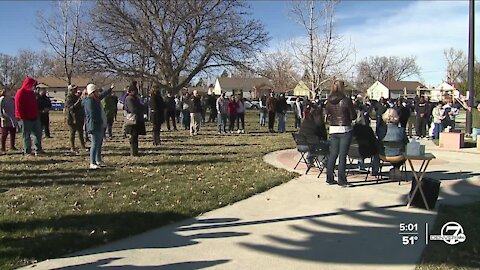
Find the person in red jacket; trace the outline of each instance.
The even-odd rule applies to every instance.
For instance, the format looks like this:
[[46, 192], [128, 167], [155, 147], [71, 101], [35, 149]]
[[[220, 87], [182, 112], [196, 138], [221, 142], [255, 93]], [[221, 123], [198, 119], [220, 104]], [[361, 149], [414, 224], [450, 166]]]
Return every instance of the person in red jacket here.
[[44, 152], [42, 148], [41, 141], [42, 134], [38, 108], [36, 97], [34, 90], [38, 82], [30, 77], [26, 77], [21, 88], [17, 92], [15, 96], [15, 116], [20, 122], [24, 144], [24, 154], [28, 155], [32, 155], [31, 139], [31, 135], [34, 135], [34, 142], [36, 149], [35, 155], [43, 154]]

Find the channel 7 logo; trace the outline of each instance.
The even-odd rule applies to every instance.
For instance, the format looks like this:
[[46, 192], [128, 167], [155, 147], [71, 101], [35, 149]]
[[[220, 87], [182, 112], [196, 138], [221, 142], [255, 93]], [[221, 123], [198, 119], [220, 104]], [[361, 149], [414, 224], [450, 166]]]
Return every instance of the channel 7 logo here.
[[463, 227], [458, 223], [456, 222], [449, 222], [445, 224], [444, 224], [441, 230], [441, 234], [439, 235], [430, 235], [430, 240], [442, 240], [446, 243], [450, 245], [455, 245], [462, 242], [466, 241], [466, 236], [464, 233]]

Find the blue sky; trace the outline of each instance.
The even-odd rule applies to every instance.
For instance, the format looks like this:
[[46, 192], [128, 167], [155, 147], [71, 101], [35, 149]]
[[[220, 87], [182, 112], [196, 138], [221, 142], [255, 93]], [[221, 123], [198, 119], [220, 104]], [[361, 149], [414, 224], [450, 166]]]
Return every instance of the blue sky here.
[[[357, 62], [365, 57], [372, 56], [416, 56], [422, 71], [422, 78], [411, 78], [423, 80], [431, 86], [440, 83], [445, 75], [445, 60], [443, 54], [443, 49], [453, 47], [467, 52], [468, 38], [468, 1], [362, 1], [344, 0], [338, 5], [336, 18], [337, 22], [337, 31], [353, 44], [357, 52], [355, 57]], [[40, 50], [45, 47], [38, 39], [39, 35], [35, 28], [37, 10], [48, 10], [50, 6], [49, 1], [0, 1], [0, 32], [2, 36], [0, 53], [14, 54], [20, 49]], [[262, 21], [271, 35], [270, 50], [293, 39], [303, 39], [305, 35], [304, 30], [289, 16], [290, 1], [249, 1], [254, 17]], [[480, 33], [480, 17], [476, 16], [476, 33]], [[480, 34], [476, 35], [476, 45], [480, 39]], [[475, 49], [477, 56], [480, 49], [480, 44]], [[476, 11], [480, 5], [480, 1], [476, 1]]]

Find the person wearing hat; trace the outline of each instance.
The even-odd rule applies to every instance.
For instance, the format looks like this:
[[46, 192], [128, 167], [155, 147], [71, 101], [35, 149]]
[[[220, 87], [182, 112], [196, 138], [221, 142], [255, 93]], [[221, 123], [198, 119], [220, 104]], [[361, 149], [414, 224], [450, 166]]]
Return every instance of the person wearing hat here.
[[139, 156], [138, 150], [138, 145], [139, 135], [146, 135], [145, 122], [144, 118], [144, 114], [146, 110], [145, 106], [142, 104], [138, 95], [138, 89], [134, 80], [129, 87], [128, 97], [126, 97], [125, 102], [127, 109], [127, 114], [133, 114], [135, 119], [135, 124], [126, 124], [126, 132], [131, 135], [130, 138], [130, 152], [131, 156]]
[[66, 122], [69, 128], [70, 134], [69, 139], [72, 153], [76, 153], [75, 142], [75, 135], [78, 131], [78, 135], [80, 142], [81, 147], [83, 151], [87, 151], [86, 150], [84, 139], [84, 133], [83, 129], [85, 118], [85, 114], [81, 103], [82, 99], [80, 97], [77, 93], [77, 85], [68, 85], [68, 94], [65, 101], [65, 112]]
[[41, 142], [42, 133], [39, 118], [39, 112], [36, 97], [34, 91], [38, 82], [32, 78], [26, 77], [21, 88], [17, 92], [15, 96], [15, 117], [20, 120], [20, 124], [22, 131], [24, 150], [24, 155], [33, 155], [32, 148], [31, 135], [34, 135], [34, 142], [36, 149], [35, 155], [44, 154]]
[[84, 108], [87, 133], [91, 135], [90, 160], [90, 164], [89, 169], [96, 169], [106, 166], [101, 157], [101, 150], [103, 142], [105, 130], [107, 126], [107, 117], [101, 105], [101, 100], [110, 94], [114, 88], [114, 84], [107, 90], [100, 93], [95, 84], [87, 84], [87, 96], [83, 99], [82, 104]]

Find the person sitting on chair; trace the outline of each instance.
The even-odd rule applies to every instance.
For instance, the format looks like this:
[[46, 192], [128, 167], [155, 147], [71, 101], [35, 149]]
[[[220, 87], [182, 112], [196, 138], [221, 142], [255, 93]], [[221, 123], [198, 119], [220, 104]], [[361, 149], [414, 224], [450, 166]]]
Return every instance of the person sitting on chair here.
[[[403, 153], [406, 145], [409, 141], [404, 129], [398, 126], [399, 118], [398, 114], [395, 109], [389, 108], [382, 116], [383, 121], [387, 124], [387, 128], [385, 137], [381, 140], [380, 145], [380, 155], [387, 157], [400, 157]], [[389, 173], [390, 179], [397, 179], [401, 176], [400, 167], [404, 164], [405, 160], [403, 159], [398, 162], [390, 162], [393, 167]], [[373, 174], [378, 173], [379, 163], [379, 158], [375, 157], [374, 163]]]
[[[324, 117], [321, 109], [312, 109], [300, 126], [299, 134], [304, 135], [309, 141], [311, 140], [318, 143], [321, 141], [325, 141], [327, 138], [326, 125], [325, 127]], [[309, 166], [313, 165], [313, 157], [309, 151], [307, 157], [308, 163], [309, 161]]]

